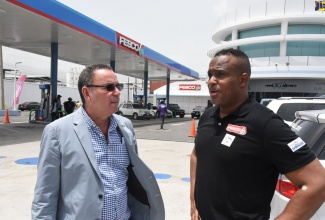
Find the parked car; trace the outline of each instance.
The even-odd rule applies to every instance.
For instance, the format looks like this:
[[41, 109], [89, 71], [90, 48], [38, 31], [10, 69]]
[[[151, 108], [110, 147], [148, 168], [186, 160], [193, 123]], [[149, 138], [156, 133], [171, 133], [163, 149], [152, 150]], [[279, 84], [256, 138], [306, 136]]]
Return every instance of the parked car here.
[[134, 109], [139, 109], [148, 110], [150, 113], [153, 119], [157, 118], [156, 117], [157, 110], [151, 109], [153, 108], [149, 109], [141, 104], [133, 103], [132, 105]]
[[199, 119], [206, 109], [206, 107], [204, 106], [196, 106], [191, 113], [191, 117], [194, 118], [195, 116], [198, 120]]
[[274, 98], [264, 98], [266, 99], [261, 99], [260, 104], [265, 105], [263, 106], [267, 106], [270, 102], [274, 100]]
[[[311, 111], [299, 111], [295, 113], [296, 118], [291, 126], [292, 130], [296, 132], [311, 149], [315, 154], [325, 168], [325, 110], [313, 110]], [[291, 183], [284, 175], [279, 175], [278, 181], [271, 205], [270, 219], [273, 219], [277, 216], [283, 211], [290, 199], [294, 194], [298, 188]], [[325, 202], [310, 220], [316, 220], [325, 219]]]
[[23, 103], [18, 105], [18, 109], [22, 111], [26, 110], [30, 110], [39, 108], [40, 106], [40, 102], [25, 102]]
[[178, 104], [169, 103], [169, 110], [172, 111], [173, 115], [173, 117], [177, 117], [175, 116], [179, 115], [181, 119], [182, 118], [185, 116], [185, 110], [181, 109], [178, 105]]
[[312, 110], [316, 110], [325, 109], [325, 98], [313, 97], [281, 97], [270, 102], [267, 106], [267, 108], [271, 109], [274, 113], [278, 114], [286, 123], [290, 125], [295, 118], [295, 112], [297, 111]]
[[115, 113], [117, 114], [129, 117], [132, 117], [132, 119], [136, 120], [140, 118], [144, 118], [150, 120], [152, 117], [149, 110], [145, 109], [140, 109], [134, 108], [132, 103], [121, 103], [118, 108], [118, 111]]

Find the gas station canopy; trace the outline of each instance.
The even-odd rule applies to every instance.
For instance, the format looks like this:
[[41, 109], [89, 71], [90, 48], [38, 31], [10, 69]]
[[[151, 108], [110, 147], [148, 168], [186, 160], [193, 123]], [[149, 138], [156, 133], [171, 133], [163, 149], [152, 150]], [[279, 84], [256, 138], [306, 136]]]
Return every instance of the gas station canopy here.
[[148, 72], [148, 80], [165, 81], [168, 72], [170, 72], [170, 81], [183, 80], [192, 80], [200, 78], [198, 73], [178, 63], [140, 43], [93, 20], [57, 1], [51, 0], [0, 0], [0, 44], [4, 46], [46, 56], [51, 58], [51, 43], [57, 43], [58, 47], [58, 59], [83, 65], [99, 63], [114, 64], [116, 73], [138, 78], [144, 79], [144, 72]]

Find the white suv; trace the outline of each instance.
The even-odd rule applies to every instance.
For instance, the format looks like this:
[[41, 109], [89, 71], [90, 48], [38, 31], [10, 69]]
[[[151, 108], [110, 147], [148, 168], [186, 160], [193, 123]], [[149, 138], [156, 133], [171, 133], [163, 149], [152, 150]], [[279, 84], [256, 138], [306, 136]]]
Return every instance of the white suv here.
[[121, 103], [118, 108], [118, 110], [117, 114], [124, 116], [132, 117], [132, 119], [136, 120], [140, 118], [144, 118], [149, 120], [154, 116], [152, 115], [151, 115], [149, 110], [145, 109], [138, 109], [133, 107], [134, 104], [130, 103]]
[[318, 110], [325, 109], [325, 98], [315, 97], [282, 97], [271, 101], [267, 106], [267, 108], [271, 109], [274, 113], [278, 114], [286, 123], [290, 125], [295, 118], [295, 112], [297, 111], [310, 110]]
[[[302, 111], [296, 112], [296, 118], [291, 126], [292, 130], [306, 142], [308, 146], [314, 153], [325, 168], [325, 110], [316, 110], [314, 111]], [[270, 219], [273, 219], [282, 213], [293, 194], [299, 189], [291, 183], [284, 175], [279, 175], [277, 183], [275, 192], [271, 204], [271, 208]], [[325, 220], [325, 203], [324, 203], [318, 210], [315, 214], [310, 220]]]

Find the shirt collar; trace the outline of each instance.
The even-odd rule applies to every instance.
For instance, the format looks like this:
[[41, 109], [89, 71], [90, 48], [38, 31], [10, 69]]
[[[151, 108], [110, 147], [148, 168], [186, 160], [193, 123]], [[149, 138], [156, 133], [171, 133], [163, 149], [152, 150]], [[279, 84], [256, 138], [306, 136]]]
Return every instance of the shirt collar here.
[[236, 110], [232, 113], [234, 115], [240, 117], [245, 115], [248, 114], [255, 105], [258, 104], [254, 96], [253, 95], [249, 95], [248, 99]]
[[[89, 117], [87, 113], [84, 109], [85, 108], [81, 107], [82, 113], [84, 118], [86, 122], [89, 127], [93, 127], [97, 126], [93, 120]], [[110, 119], [110, 123], [109, 132], [115, 130], [117, 126], [117, 122], [115, 118], [113, 117], [115, 116], [111, 116]]]
[[[256, 104], [258, 104], [253, 95], [249, 95], [248, 99], [241, 105], [238, 109], [228, 115], [233, 115], [239, 117], [246, 115]], [[214, 108], [216, 109], [211, 111], [211, 117], [219, 117], [220, 108], [221, 107], [217, 106]]]

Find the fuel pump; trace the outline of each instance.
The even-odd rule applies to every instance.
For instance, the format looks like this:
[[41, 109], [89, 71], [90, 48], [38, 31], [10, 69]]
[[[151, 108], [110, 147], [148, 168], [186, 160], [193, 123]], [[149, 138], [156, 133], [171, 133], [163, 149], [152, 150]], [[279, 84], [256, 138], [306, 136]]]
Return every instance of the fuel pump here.
[[41, 84], [40, 86], [39, 84], [39, 89], [41, 89], [41, 104], [39, 109], [38, 110], [36, 116], [35, 114], [35, 119], [38, 120], [45, 120], [47, 119], [49, 115], [49, 111], [50, 105], [49, 103], [50, 99], [50, 93], [51, 89], [50, 88], [50, 84]]
[[143, 105], [144, 105], [144, 99], [143, 101], [144, 96], [142, 95], [133, 95], [133, 103], [137, 103]]

